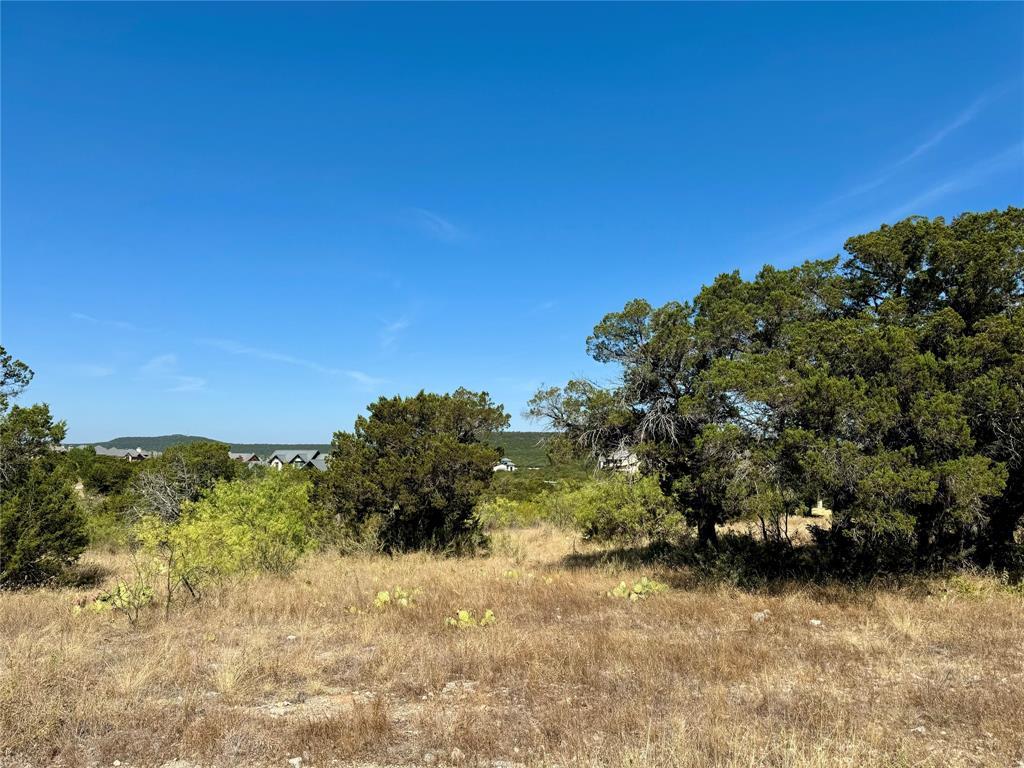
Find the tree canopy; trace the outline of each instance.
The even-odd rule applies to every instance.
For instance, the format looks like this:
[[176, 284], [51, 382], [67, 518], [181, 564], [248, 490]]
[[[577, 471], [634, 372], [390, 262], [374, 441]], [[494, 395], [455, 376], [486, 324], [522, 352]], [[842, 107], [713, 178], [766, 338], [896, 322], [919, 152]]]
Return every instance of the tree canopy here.
[[10, 404], [12, 400], [22, 393], [31, 381], [34, 373], [22, 362], [15, 359], [0, 346], [0, 586], [19, 586], [42, 582], [61, 574], [65, 567], [75, 561], [86, 545], [85, 524], [74, 498], [70, 486], [53, 449], [65, 436], [65, 423], [54, 421], [46, 404], [38, 404], [26, 407]]
[[813, 261], [786, 270], [767, 266], [749, 281], [736, 272], [721, 275], [689, 303], [671, 302], [657, 309], [640, 299], [603, 318], [586, 344], [594, 360], [615, 365], [621, 374], [615, 387], [602, 387], [580, 380], [536, 393], [529, 413], [547, 420], [592, 452], [633, 449], [699, 532], [702, 543], [715, 544], [715, 526], [738, 517], [759, 518], [771, 525], [788, 511], [824, 496], [834, 509], [833, 525], [820, 542], [847, 567], [924, 566], [965, 558], [1005, 564], [1015, 556], [1014, 536], [1024, 514], [1021, 453], [1024, 418], [1024, 210], [1012, 207], [1002, 211], [963, 214], [952, 221], [914, 217], [846, 241], [847, 258]]
[[315, 491], [318, 502], [354, 534], [372, 528], [381, 546], [389, 552], [414, 549], [463, 550], [475, 547], [483, 536], [472, 510], [479, 496], [490, 481], [499, 453], [482, 441], [490, 433], [504, 429], [509, 423], [508, 415], [484, 393], [475, 393], [461, 388], [451, 394], [420, 393], [413, 397], [383, 398], [368, 406], [369, 415], [358, 417], [353, 433], [336, 432], [327, 471], [317, 478]]

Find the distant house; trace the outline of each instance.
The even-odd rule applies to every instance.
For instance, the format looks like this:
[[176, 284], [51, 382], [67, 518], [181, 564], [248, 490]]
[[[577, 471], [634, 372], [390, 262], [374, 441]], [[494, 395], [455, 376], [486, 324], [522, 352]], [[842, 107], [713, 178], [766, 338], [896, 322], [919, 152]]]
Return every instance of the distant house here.
[[626, 448], [620, 448], [608, 454], [602, 455], [598, 458], [598, 465], [599, 469], [610, 471], [615, 471], [630, 475], [635, 474], [640, 471], [640, 459], [634, 452]]
[[107, 456], [124, 459], [130, 462], [138, 462], [161, 455], [161, 453], [156, 451], [146, 451], [138, 447], [134, 449], [114, 448], [108, 448], [98, 445], [93, 447], [96, 455]]
[[297, 468], [313, 467], [319, 469], [327, 468], [325, 462], [326, 457], [317, 450], [283, 450], [274, 452], [267, 460], [268, 465], [280, 471], [286, 466]]
[[501, 471], [512, 472], [518, 471], [516, 465], [507, 456], [500, 459], [499, 463], [492, 467], [492, 471], [497, 472]]
[[255, 453], [243, 452], [229, 452], [229, 457], [244, 464], [252, 466], [263, 464], [263, 461], [259, 455]]

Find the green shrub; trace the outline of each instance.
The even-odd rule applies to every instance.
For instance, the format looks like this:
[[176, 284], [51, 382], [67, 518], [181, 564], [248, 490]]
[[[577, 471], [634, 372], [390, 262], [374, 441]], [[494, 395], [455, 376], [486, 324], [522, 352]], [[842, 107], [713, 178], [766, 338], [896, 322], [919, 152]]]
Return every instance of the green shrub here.
[[116, 585], [110, 590], [97, 597], [89, 606], [90, 610], [100, 613], [107, 611], [112, 611], [125, 615], [132, 625], [137, 624], [143, 609], [152, 603], [154, 598], [154, 590], [148, 579], [141, 579], [128, 580], [119, 579]]
[[[94, 454], [91, 463], [80, 472], [79, 477], [87, 489], [103, 495], [120, 494], [126, 490], [135, 478], [142, 465], [112, 456], [98, 456]], [[86, 449], [74, 449], [74, 451], [86, 451]]]
[[502, 497], [516, 501], [533, 501], [542, 496], [557, 490], [571, 490], [589, 481], [592, 475], [583, 464], [560, 464], [536, 469], [528, 468], [513, 472], [496, 472], [489, 487], [482, 493], [482, 499], [487, 500]]
[[98, 500], [86, 500], [84, 514], [85, 526], [90, 548], [103, 549], [114, 552], [126, 548], [131, 542], [131, 527], [129, 517], [133, 502], [132, 496], [127, 493], [117, 493]]
[[559, 489], [538, 493], [528, 500], [500, 496], [482, 501], [476, 505], [476, 517], [484, 527], [491, 530], [512, 527], [527, 527], [544, 522], [563, 527], [576, 527], [585, 537], [598, 541], [612, 541], [622, 543], [636, 543], [649, 540], [662, 541], [674, 539], [685, 530], [685, 521], [672, 499], [665, 496], [654, 478], [630, 478], [615, 475], [579, 484], [571, 482]]
[[685, 529], [685, 521], [672, 499], [665, 496], [653, 477], [632, 479], [614, 475], [610, 478], [592, 481], [573, 491], [551, 494], [540, 501], [545, 519], [556, 521], [570, 519], [585, 537], [598, 541], [613, 541], [627, 543], [635, 543], [647, 540], [663, 541], [678, 537]]
[[199, 501], [185, 504], [182, 522], [177, 532], [180, 541], [200, 556], [211, 570], [224, 575], [246, 571], [290, 572], [310, 543], [309, 526], [308, 484], [294, 482], [289, 478], [268, 474], [257, 481], [237, 480], [217, 483]]
[[235, 574], [260, 571], [284, 574], [294, 569], [300, 557], [312, 544], [312, 529], [308, 499], [309, 482], [296, 482], [285, 473], [272, 472], [255, 479], [221, 481], [208, 490], [199, 501], [184, 503], [180, 520], [172, 523], [153, 515], [142, 518], [136, 529], [144, 555], [160, 560], [165, 580], [165, 602], [167, 608], [182, 588], [197, 597], [211, 583]]
[[531, 501], [518, 501], [503, 497], [498, 497], [493, 499], [478, 503], [475, 509], [477, 518], [485, 529], [492, 530], [502, 528], [509, 528], [528, 527], [536, 524], [543, 519], [540, 505]]
[[473, 509], [493, 477], [492, 468], [500, 454], [479, 440], [484, 434], [505, 428], [509, 419], [500, 406], [494, 404], [486, 393], [473, 393], [461, 388], [448, 395], [421, 393], [412, 397], [381, 398], [368, 406], [369, 417], [358, 417], [353, 433], [337, 432], [332, 443], [331, 458], [326, 471], [315, 476], [316, 502], [342, 527], [359, 534], [368, 523], [375, 526], [378, 545], [387, 552], [430, 550], [452, 554], [473, 553], [487, 542]]
[[4, 494], [0, 515], [0, 584], [14, 587], [41, 583], [60, 575], [76, 561], [88, 542], [84, 520], [64, 475], [53, 470], [43, 460], [36, 460], [29, 467], [25, 481]]

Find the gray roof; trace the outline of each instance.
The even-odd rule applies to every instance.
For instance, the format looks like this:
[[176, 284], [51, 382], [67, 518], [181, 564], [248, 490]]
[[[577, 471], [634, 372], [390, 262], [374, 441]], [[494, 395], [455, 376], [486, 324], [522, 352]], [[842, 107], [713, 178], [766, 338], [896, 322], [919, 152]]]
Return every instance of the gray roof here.
[[328, 456], [321, 453], [314, 458], [311, 462], [313, 466], [322, 471], [326, 471], [327, 467], [327, 460]]
[[229, 458], [245, 462], [259, 461], [261, 460], [258, 454], [249, 452], [229, 452]]
[[320, 452], [316, 450], [280, 450], [271, 454], [267, 461], [269, 462], [276, 458], [286, 465], [292, 463], [297, 459], [301, 460], [305, 465], [313, 462], [316, 457], [320, 455]]
[[96, 455], [109, 456], [118, 458], [137, 457], [148, 458], [161, 455], [161, 453], [156, 451], [147, 451], [140, 448], [109, 448], [99, 445], [93, 446]]

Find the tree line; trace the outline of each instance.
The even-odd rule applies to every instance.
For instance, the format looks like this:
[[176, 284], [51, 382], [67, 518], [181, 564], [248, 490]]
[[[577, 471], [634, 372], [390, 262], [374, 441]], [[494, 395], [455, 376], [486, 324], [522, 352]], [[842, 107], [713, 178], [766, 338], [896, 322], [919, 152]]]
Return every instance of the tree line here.
[[715, 553], [724, 523], [753, 520], [767, 541], [791, 551], [785, 519], [822, 497], [833, 510], [831, 524], [815, 528], [817, 564], [830, 576], [968, 564], [1023, 569], [1024, 467], [1024, 209], [1002, 211], [963, 214], [952, 221], [914, 217], [846, 241], [847, 258], [811, 261], [786, 270], [767, 266], [750, 280], [735, 272], [721, 275], [691, 300], [654, 307], [639, 299], [604, 317], [586, 343], [589, 354], [619, 374], [613, 387], [579, 379], [536, 393], [527, 412], [558, 431], [548, 453], [555, 462], [627, 449], [639, 458], [642, 477], [634, 483], [566, 484], [555, 494], [543, 479], [494, 493], [492, 468], [500, 454], [487, 440], [508, 426], [509, 416], [484, 391], [378, 398], [349, 430], [335, 433], [326, 471], [295, 474], [245, 467], [229, 458], [226, 444], [199, 442], [170, 448], [161, 456], [135, 465], [85, 450], [56, 451], [67, 429], [44, 404], [20, 407], [12, 402], [31, 382], [32, 370], [0, 348], [0, 586], [39, 584], [63, 574], [88, 544], [116, 538], [120, 546], [143, 549], [163, 563], [111, 597], [150, 595], [153, 573], [164, 574], [167, 606], [173, 593], [199, 594], [204, 580], [251, 568], [285, 570], [309, 547], [469, 553], [487, 545], [486, 528], [506, 520], [568, 520], [591, 538], [634, 542], [667, 540], [690, 525], [703, 552]]
[[1024, 209], [1010, 207], [1003, 211], [964, 214], [949, 222], [916, 216], [845, 241], [846, 258], [810, 261], [786, 270], [766, 265], [752, 280], [734, 272], [721, 275], [688, 302], [673, 301], [656, 308], [639, 298], [603, 318], [586, 342], [590, 356], [617, 369], [617, 383], [609, 388], [584, 379], [537, 392], [528, 411], [564, 434], [574, 450], [597, 454], [621, 448], [631, 449], [695, 528], [702, 546], [717, 546], [717, 526], [739, 518], [759, 521], [767, 537], [786, 538], [779, 520], [823, 497], [833, 509], [832, 526], [817, 530], [818, 544], [833, 571], [922, 568], [965, 562], [1004, 567], [1021, 565], [1020, 525], [1024, 515], [1024, 313]]
[[66, 423], [54, 420], [46, 403], [23, 407], [12, 402], [32, 381], [32, 370], [0, 348], [0, 554], [0, 587], [33, 586], [63, 577], [88, 545], [129, 549], [136, 573], [98, 601], [100, 607], [114, 606], [135, 616], [142, 605], [154, 602], [159, 584], [166, 610], [182, 593], [198, 598], [207, 586], [225, 576], [250, 570], [288, 571], [308, 548], [372, 549], [389, 552], [426, 549], [447, 553], [471, 553], [485, 545], [486, 537], [473, 509], [488, 484], [499, 452], [484, 441], [508, 425], [508, 415], [485, 394], [462, 389], [443, 395], [422, 392], [412, 397], [379, 398], [356, 422], [352, 432], [336, 432], [327, 472], [249, 466], [231, 459], [225, 443], [203, 441], [171, 446], [160, 456], [138, 463], [96, 454], [91, 447], [57, 450], [66, 433]]

